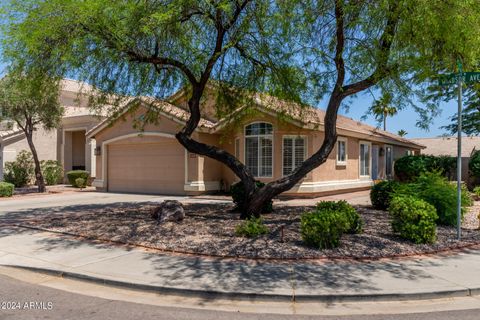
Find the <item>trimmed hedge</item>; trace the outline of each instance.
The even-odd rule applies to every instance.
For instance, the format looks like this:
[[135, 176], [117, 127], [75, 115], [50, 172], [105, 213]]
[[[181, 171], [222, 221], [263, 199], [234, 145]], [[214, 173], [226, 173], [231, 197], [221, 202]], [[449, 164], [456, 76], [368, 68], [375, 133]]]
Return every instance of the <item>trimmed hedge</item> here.
[[10, 197], [13, 195], [14, 189], [15, 188], [14, 184], [6, 182], [0, 182], [0, 197]]
[[397, 196], [392, 199], [389, 209], [390, 214], [392, 218], [392, 228], [394, 232], [399, 234], [403, 238], [418, 244], [427, 243], [434, 243], [436, 240], [436, 224], [435, 222], [438, 218], [435, 207], [423, 200], [410, 196]]
[[334, 202], [336, 201], [323, 201], [319, 202], [316, 206], [317, 210], [328, 210], [335, 211], [342, 214], [347, 218], [349, 225], [348, 229], [346, 231], [347, 233], [356, 234], [361, 233], [363, 229], [363, 221], [353, 206], [352, 206], [342, 199], [341, 201]]
[[80, 170], [75, 170], [67, 172], [67, 177], [70, 184], [74, 187], [78, 187], [77, 184], [76, 180], [79, 178], [85, 179], [84, 180], [85, 182], [88, 181], [89, 175], [90, 175], [88, 171]]
[[301, 217], [300, 227], [301, 235], [303, 240], [306, 245], [320, 249], [336, 248], [339, 244], [341, 235], [350, 229], [350, 224], [346, 215], [340, 212], [329, 209], [319, 209], [317, 208], [313, 211], [305, 213]]
[[415, 155], [409, 155], [396, 160], [394, 166], [395, 174], [398, 180], [404, 182], [414, 182], [421, 174], [429, 172], [440, 172], [449, 179], [453, 177], [453, 173], [456, 168], [456, 158], [448, 156]]
[[[232, 198], [233, 202], [235, 203], [238, 210], [242, 211], [243, 209], [243, 205], [245, 201], [245, 190], [243, 182], [239, 182], [234, 184], [230, 187], [230, 191]], [[269, 201], [271, 202], [266, 203], [263, 208], [261, 213], [271, 213], [273, 210], [273, 201]], [[264, 182], [256, 181], [256, 189], [258, 189], [264, 186], [266, 184], [262, 183]]]

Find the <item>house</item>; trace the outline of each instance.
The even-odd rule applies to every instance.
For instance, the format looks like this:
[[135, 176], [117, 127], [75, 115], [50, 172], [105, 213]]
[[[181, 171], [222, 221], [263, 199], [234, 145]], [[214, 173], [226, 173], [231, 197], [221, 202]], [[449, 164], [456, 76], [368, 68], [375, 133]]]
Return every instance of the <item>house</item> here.
[[[417, 143], [424, 145], [426, 148], [421, 151], [422, 154], [437, 156], [446, 156], [457, 157], [457, 152], [458, 138], [455, 136], [448, 136], [446, 137], [423, 138], [411, 139], [411, 140]], [[462, 180], [465, 180], [469, 175], [468, 170], [468, 166], [470, 158], [472, 152], [476, 150], [480, 150], [480, 137], [475, 137], [462, 137]], [[452, 179], [456, 179], [456, 172], [454, 178]]]
[[[183, 89], [165, 101], [156, 101], [150, 98], [139, 97], [127, 103], [118, 117], [105, 119], [86, 132], [87, 140], [94, 140], [96, 147], [95, 179], [93, 184], [97, 189], [105, 191], [169, 194], [198, 194], [227, 189], [238, 180], [230, 169], [215, 160], [187, 152], [177, 141], [174, 136], [188, 119], [187, 94]], [[260, 181], [268, 182], [286, 175], [319, 148], [324, 137], [323, 128], [324, 111], [311, 107], [304, 107], [262, 94], [253, 94], [248, 107], [241, 107], [230, 114], [243, 116], [217, 117], [213, 107], [216, 102], [208, 91], [202, 105], [202, 118], [193, 136], [196, 140], [223, 148], [241, 160]], [[311, 172], [298, 184], [284, 194], [299, 196], [308, 196], [364, 189], [369, 188], [375, 179], [384, 179], [393, 176], [393, 166], [395, 159], [411, 153], [419, 153], [423, 145], [339, 115], [337, 125], [339, 137], [335, 148], [325, 163]], [[143, 118], [148, 110], [157, 110], [159, 122], [155, 124], [146, 124], [141, 132], [133, 125]]]
[[[33, 138], [38, 154], [40, 160], [57, 160], [63, 164], [65, 172], [76, 169], [82, 169], [91, 172], [95, 172], [95, 158], [93, 152], [95, 148], [95, 140], [86, 139], [86, 132], [99, 123], [103, 118], [94, 115], [88, 108], [88, 93], [91, 89], [91, 87], [73, 80], [66, 79], [61, 82], [59, 98], [61, 105], [66, 109], [59, 129], [47, 131], [40, 127], [34, 134]], [[14, 161], [18, 153], [22, 150], [29, 150], [27, 142], [22, 130], [8, 121], [4, 121], [0, 126], [0, 179], [3, 179], [3, 171], [5, 162]]]

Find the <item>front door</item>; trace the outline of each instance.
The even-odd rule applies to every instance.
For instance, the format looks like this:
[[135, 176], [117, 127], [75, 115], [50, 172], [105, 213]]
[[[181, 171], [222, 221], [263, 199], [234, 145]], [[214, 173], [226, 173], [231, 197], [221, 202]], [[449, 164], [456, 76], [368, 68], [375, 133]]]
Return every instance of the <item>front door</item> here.
[[378, 145], [373, 145], [372, 148], [372, 178], [373, 180], [377, 180], [378, 178], [378, 166], [379, 154], [379, 150]]

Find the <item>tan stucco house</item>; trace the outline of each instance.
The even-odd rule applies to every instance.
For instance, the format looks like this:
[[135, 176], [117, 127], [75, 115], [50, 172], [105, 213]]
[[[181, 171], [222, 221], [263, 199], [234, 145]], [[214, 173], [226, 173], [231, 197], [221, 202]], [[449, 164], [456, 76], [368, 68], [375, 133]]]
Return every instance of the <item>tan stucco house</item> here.
[[[93, 152], [95, 148], [95, 140], [86, 139], [86, 132], [98, 124], [104, 118], [93, 115], [88, 107], [88, 93], [91, 89], [91, 87], [73, 80], [62, 80], [59, 98], [61, 104], [65, 109], [65, 113], [60, 128], [56, 130], [47, 131], [41, 128], [36, 131], [33, 137], [40, 160], [59, 160], [63, 165], [65, 172], [75, 169], [82, 169], [91, 172], [95, 172], [95, 158]], [[5, 121], [0, 126], [0, 179], [3, 179], [3, 170], [5, 162], [14, 161], [18, 153], [22, 150], [29, 150], [26, 139], [22, 131], [9, 121]]]
[[[149, 98], [138, 98], [125, 105], [123, 112], [115, 118], [105, 119], [86, 133], [87, 140], [94, 140], [96, 159], [93, 185], [103, 191], [171, 194], [196, 194], [227, 189], [238, 180], [226, 166], [212, 159], [187, 152], [177, 141], [174, 136], [183, 125], [188, 116], [185, 91], [180, 91], [165, 101], [154, 101]], [[241, 159], [260, 181], [267, 182], [287, 174], [320, 147], [323, 139], [323, 125], [324, 111], [310, 107], [304, 107], [257, 93], [250, 101], [248, 116], [217, 119], [214, 110], [214, 99], [205, 98], [202, 109], [203, 116], [194, 135], [198, 141], [220, 146]], [[284, 194], [306, 196], [369, 188], [375, 179], [383, 179], [393, 176], [393, 164], [396, 159], [410, 153], [419, 153], [423, 145], [339, 115], [338, 120], [338, 142], [327, 162], [307, 175], [302, 182]], [[133, 124], [143, 117], [149, 107], [158, 111], [159, 119], [158, 124], [147, 124], [140, 133]], [[245, 107], [236, 110], [233, 114], [241, 113]]]

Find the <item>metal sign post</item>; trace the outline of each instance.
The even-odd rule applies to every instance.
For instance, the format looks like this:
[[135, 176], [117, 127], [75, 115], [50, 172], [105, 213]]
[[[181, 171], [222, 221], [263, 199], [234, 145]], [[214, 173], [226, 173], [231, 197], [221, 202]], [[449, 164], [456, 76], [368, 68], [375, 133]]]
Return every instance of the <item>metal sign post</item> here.
[[461, 194], [462, 172], [462, 158], [461, 154], [462, 142], [462, 79], [463, 77], [462, 66], [460, 62], [458, 62], [459, 71], [458, 82], [458, 126], [457, 131], [458, 135], [457, 144], [457, 240], [461, 240]]

